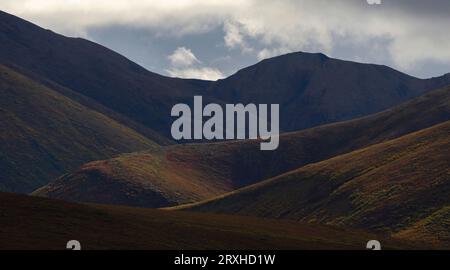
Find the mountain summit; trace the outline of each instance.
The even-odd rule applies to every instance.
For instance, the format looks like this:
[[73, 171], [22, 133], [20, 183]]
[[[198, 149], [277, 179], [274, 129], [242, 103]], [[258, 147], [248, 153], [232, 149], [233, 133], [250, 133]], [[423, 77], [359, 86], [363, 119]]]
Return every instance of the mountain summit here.
[[323, 124], [351, 119], [375, 113], [394, 106], [428, 91], [440, 88], [450, 84], [450, 76], [427, 79], [419, 79], [400, 72], [386, 66], [379, 65], [358, 63], [330, 58], [323, 54], [317, 54], [298, 52], [264, 60], [257, 64], [240, 71], [228, 78], [214, 83], [209, 93], [231, 103], [281, 103], [280, 109], [281, 129], [285, 131], [301, 130]]

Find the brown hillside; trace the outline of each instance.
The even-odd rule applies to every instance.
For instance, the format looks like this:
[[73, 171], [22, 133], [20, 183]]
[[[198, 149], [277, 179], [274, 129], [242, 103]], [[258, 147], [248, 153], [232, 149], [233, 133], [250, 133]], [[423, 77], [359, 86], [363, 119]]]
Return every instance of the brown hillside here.
[[71, 174], [65, 175], [50, 184], [43, 187], [32, 193], [34, 195], [55, 198], [61, 198], [69, 201], [86, 202], [156, 208], [176, 205], [204, 200], [232, 190], [229, 183], [220, 174], [216, 173], [210, 168], [199, 169], [171, 159], [164, 150], [148, 153], [137, 153], [122, 155], [109, 160], [99, 161], [86, 164]]
[[449, 164], [450, 154], [450, 121], [433, 127], [392, 140], [304, 167], [212, 200], [194, 205], [186, 208], [192, 211], [237, 214], [276, 218], [287, 218], [307, 222], [312, 222], [388, 232], [399, 232], [412, 227], [417, 229], [421, 222], [432, 222], [437, 230], [446, 230], [448, 223], [448, 216], [443, 212], [435, 212], [450, 206], [450, 168]]

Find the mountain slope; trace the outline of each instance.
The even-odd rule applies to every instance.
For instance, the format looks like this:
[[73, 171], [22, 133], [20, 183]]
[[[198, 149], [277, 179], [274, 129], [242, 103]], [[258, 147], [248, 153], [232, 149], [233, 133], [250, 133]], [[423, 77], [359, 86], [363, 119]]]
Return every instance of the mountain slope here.
[[[434, 219], [436, 211], [450, 206], [450, 136], [450, 120], [427, 129], [392, 140], [317, 163], [309, 165], [255, 185], [231, 193], [219, 198], [188, 207], [191, 211], [237, 214], [277, 218], [287, 218], [302, 221], [362, 228], [379, 231], [396, 232], [406, 229], [425, 219]], [[444, 219], [448, 225], [448, 215], [440, 215], [436, 217]]]
[[155, 143], [134, 131], [99, 113], [91, 110], [68, 98], [0, 64], [0, 171], [0, 191], [29, 192], [47, 183], [59, 175], [75, 168], [88, 161], [109, 158], [118, 153], [138, 151], [158, 147]]
[[31, 77], [35, 76], [43, 80], [48, 80], [79, 93], [124, 116], [151, 129], [170, 137], [170, 124], [172, 120], [170, 116], [170, 110], [173, 105], [180, 102], [187, 103], [192, 102], [194, 93], [200, 93], [210, 82], [194, 80], [184, 80], [165, 77], [148, 71], [118, 54], [102, 46], [80, 38], [68, 38], [44, 29], [9, 14], [0, 11], [0, 63], [7, 64], [18, 69], [23, 73]]
[[[150, 207], [162, 207], [199, 201], [268, 179], [310, 163], [317, 162], [364, 147], [398, 137], [445, 121], [450, 120], [450, 87], [437, 90], [387, 111], [363, 118], [282, 135], [279, 149], [272, 152], [260, 151], [258, 141], [242, 141], [207, 144], [180, 145], [161, 148], [159, 151], [150, 151], [126, 155], [110, 160], [87, 164], [81, 168], [52, 182], [35, 192], [36, 195], [75, 201]], [[105, 193], [114, 194], [114, 196], [104, 198]], [[88, 182], [90, 190], [85, 189]]]
[[77, 239], [85, 250], [101, 249], [192, 250], [229, 250], [246, 249], [251, 250], [304, 249], [365, 249], [366, 239], [380, 239], [385, 249], [413, 249], [427, 246], [422, 244], [395, 240], [357, 230], [350, 231], [326, 226], [318, 226], [292, 222], [242, 217], [176, 212], [133, 208], [75, 204], [52, 200], [4, 193], [0, 193], [0, 249], [64, 249], [68, 240]]
[[424, 80], [412, 77], [385, 66], [358, 63], [333, 59], [321, 54], [299, 53], [285, 55], [265, 60], [253, 66], [241, 70], [232, 76], [214, 83], [209, 90], [211, 94], [229, 103], [253, 103], [260, 104], [275, 103], [280, 104], [280, 123], [283, 131], [291, 131], [304, 129], [329, 123], [347, 120], [375, 113], [392, 107], [414, 97], [419, 96], [428, 91], [450, 85], [450, 75]]

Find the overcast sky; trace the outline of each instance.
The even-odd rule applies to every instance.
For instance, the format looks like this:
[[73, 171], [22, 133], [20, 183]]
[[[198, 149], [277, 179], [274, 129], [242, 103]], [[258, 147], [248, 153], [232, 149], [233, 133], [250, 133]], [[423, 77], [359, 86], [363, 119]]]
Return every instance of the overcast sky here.
[[423, 78], [442, 75], [450, 72], [450, 0], [442, 0], [265, 0], [126, 0], [0, 0], [0, 9], [31, 21], [41, 26], [66, 35], [87, 38], [115, 50], [152, 71], [169, 76], [209, 79], [213, 80], [231, 75], [239, 69], [255, 63], [262, 59], [294, 51], [321, 52], [336, 58], [389, 65], [406, 73]]

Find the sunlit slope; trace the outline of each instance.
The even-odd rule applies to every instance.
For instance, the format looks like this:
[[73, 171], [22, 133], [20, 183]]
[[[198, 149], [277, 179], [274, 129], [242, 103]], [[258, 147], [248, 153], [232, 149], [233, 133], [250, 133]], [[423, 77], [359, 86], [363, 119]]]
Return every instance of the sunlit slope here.
[[232, 190], [231, 183], [219, 173], [215, 172], [213, 167], [193, 167], [169, 158], [166, 151], [162, 150], [149, 153], [137, 153], [121, 155], [115, 158], [86, 164], [72, 173], [63, 176], [49, 184], [35, 191], [33, 195], [62, 199], [70, 201], [87, 202], [157, 208], [199, 201], [219, 195]]
[[306, 166], [255, 185], [242, 189], [212, 200], [188, 207], [192, 211], [237, 214], [276, 218], [287, 218], [301, 221], [361, 228], [380, 231], [396, 232], [415, 226], [417, 222], [434, 221], [443, 218], [446, 222], [436, 226], [437, 230], [434, 234], [445, 233], [448, 223], [448, 215], [435, 213], [441, 209], [446, 209], [450, 204], [450, 120], [436, 126], [392, 140], [317, 163]]
[[19, 74], [4, 66], [0, 65], [0, 191], [29, 192], [47, 183], [54, 178], [75, 168], [88, 161], [109, 158], [116, 154], [154, 148], [156, 144], [136, 132], [97, 112], [91, 110], [70, 99]]

